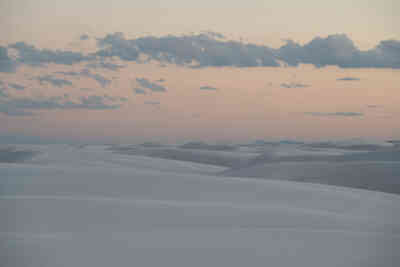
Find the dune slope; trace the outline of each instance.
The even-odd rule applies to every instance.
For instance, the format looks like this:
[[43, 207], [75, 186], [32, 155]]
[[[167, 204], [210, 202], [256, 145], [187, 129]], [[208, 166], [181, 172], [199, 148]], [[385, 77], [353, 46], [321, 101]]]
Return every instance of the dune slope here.
[[380, 192], [299, 182], [226, 177], [217, 176], [224, 168], [194, 163], [140, 156], [117, 155], [101, 147], [71, 148], [56, 146], [42, 146], [40, 155], [30, 162], [22, 164], [0, 163], [0, 214], [0, 262], [6, 267], [25, 266], [230, 266], [399, 266], [400, 256], [396, 249], [400, 246], [400, 196]]

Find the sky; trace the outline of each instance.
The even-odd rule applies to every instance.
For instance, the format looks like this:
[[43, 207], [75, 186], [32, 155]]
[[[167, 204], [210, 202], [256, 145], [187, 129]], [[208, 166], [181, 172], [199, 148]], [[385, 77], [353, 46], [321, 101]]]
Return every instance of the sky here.
[[317, 140], [362, 138], [385, 139], [400, 139], [400, 127], [398, 123], [400, 112], [400, 31], [396, 25], [400, 25], [400, 2], [395, 0], [279, 1], [252, 0], [246, 1], [209, 1], [157, 0], [141, 1], [14, 0], [0, 2], [0, 140], [43, 142], [130, 143], [150, 141], [165, 142], [180, 142], [186, 140], [201, 140], [211, 142], [244, 142], [259, 139], [271, 140], [282, 139]]

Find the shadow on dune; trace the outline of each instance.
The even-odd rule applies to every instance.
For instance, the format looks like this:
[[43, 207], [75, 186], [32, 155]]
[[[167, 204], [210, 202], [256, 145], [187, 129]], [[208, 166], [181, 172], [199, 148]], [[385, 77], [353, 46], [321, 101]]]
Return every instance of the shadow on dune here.
[[221, 176], [258, 178], [263, 179], [282, 180], [340, 186], [400, 194], [400, 150], [393, 148], [382, 148], [376, 151], [362, 152], [355, 150], [351, 153], [336, 155], [313, 155], [309, 154], [299, 155], [280, 155], [272, 148], [258, 156], [255, 154], [232, 151], [206, 150], [207, 146], [190, 143], [189, 147], [146, 147], [133, 145], [129, 146], [113, 146], [108, 149], [115, 153], [151, 157], [221, 166], [230, 168], [220, 173]]
[[143, 156], [173, 160], [185, 161], [190, 162], [213, 165], [227, 167], [231, 168], [248, 164], [251, 159], [254, 158], [254, 155], [246, 155], [224, 150], [223, 151], [214, 149], [210, 150], [202, 149], [190, 149], [187, 147], [183, 148], [169, 147], [147, 147], [131, 145], [132, 146], [112, 146], [108, 149], [116, 153], [128, 155], [134, 155]]
[[237, 149], [237, 147], [232, 145], [216, 144], [215, 145], [209, 144], [202, 142], [188, 142], [190, 143], [186, 143], [180, 146], [180, 148], [187, 149], [197, 149], [202, 150], [221, 151], [233, 151]]
[[33, 158], [38, 152], [30, 150], [18, 150], [17, 148], [13, 147], [0, 147], [0, 163], [20, 163]]
[[254, 158], [255, 159], [250, 160], [247, 167], [254, 165], [265, 163], [284, 162], [312, 162], [316, 161], [325, 162], [337, 162], [360, 161], [400, 161], [400, 150], [390, 149], [392, 150], [381, 151], [350, 153], [342, 155], [307, 155], [285, 156], [276, 156], [275, 154], [268, 152]]
[[257, 157], [244, 166], [227, 170], [221, 173], [222, 176], [246, 177], [303, 182], [324, 184], [356, 188], [379, 191], [390, 193], [400, 194], [400, 151], [396, 150], [337, 155], [315, 156], [317, 155], [288, 156], [278, 157], [270, 153], [266, 153]]

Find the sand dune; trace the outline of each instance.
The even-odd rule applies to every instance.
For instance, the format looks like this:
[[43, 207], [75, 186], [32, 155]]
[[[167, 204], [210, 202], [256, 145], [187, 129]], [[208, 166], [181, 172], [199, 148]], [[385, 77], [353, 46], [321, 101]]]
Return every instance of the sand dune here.
[[[4, 215], [0, 220], [0, 261], [5, 267], [26, 266], [187, 266], [345, 266], [399, 266], [400, 257], [396, 249], [400, 244], [400, 196], [381, 192], [311, 183], [266, 179], [256, 179], [219, 176], [225, 167], [136, 155], [124, 155], [112, 152], [101, 146], [79, 148], [55, 145], [40, 147], [41, 153], [28, 162], [20, 164], [0, 163], [0, 213]], [[330, 166], [318, 166], [323, 170]]]

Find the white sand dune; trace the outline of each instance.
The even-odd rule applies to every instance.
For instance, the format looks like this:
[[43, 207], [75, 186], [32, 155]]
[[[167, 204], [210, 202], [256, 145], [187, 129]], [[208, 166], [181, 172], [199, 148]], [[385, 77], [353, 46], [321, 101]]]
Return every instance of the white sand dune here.
[[0, 261], [4, 267], [29, 266], [192, 266], [362, 266], [400, 266], [400, 196], [381, 192], [317, 184], [278, 180], [225, 177], [216, 175], [227, 168], [196, 163], [134, 155], [119, 155], [106, 150], [102, 147], [86, 147], [81, 149], [58, 145], [35, 147], [42, 152], [27, 163], [0, 163]]

